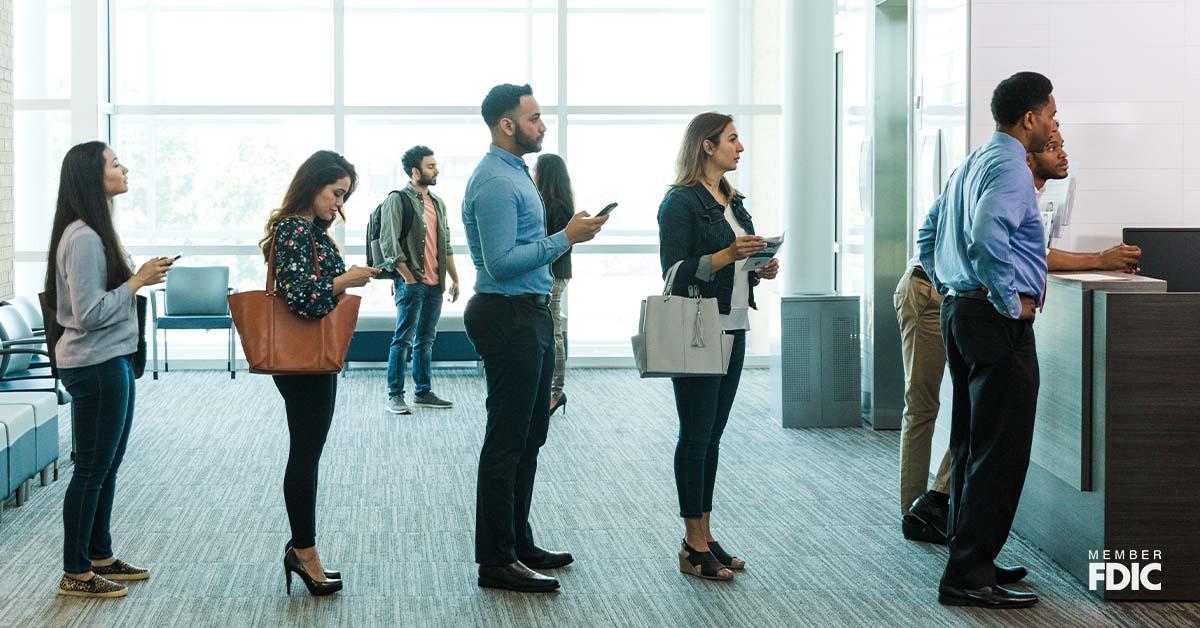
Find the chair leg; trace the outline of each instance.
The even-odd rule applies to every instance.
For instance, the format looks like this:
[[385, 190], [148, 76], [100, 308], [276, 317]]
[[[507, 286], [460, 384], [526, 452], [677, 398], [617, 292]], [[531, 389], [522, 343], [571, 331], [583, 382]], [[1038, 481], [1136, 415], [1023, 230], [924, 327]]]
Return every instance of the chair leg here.
[[152, 332], [152, 376], [156, 381], [158, 378], [158, 353], [157, 351], [158, 329], [156, 324]]
[[234, 328], [231, 323], [229, 334], [229, 343], [228, 364], [231, 380], [236, 378], [235, 352], [234, 333]]
[[28, 497], [29, 485], [29, 481], [25, 480], [17, 487], [16, 496], [16, 504], [18, 507], [23, 506]]
[[53, 482], [57, 482], [59, 478], [59, 468], [58, 461], [56, 458], [53, 462], [52, 471], [53, 469]]
[[164, 365], [163, 372], [169, 372], [169, 345], [168, 334], [166, 330], [163, 330], [164, 359]]
[[42, 469], [39, 473], [40, 477], [40, 484], [43, 488], [49, 485], [51, 468], [48, 466]]

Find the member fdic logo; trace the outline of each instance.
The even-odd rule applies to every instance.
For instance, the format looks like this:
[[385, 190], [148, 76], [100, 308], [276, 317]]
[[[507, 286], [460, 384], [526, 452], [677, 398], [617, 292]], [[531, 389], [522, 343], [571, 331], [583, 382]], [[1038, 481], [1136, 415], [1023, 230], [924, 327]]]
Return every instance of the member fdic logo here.
[[1162, 554], [1161, 550], [1138, 549], [1122, 550], [1106, 550], [1089, 550], [1088, 582], [1090, 590], [1096, 591], [1102, 586], [1105, 591], [1142, 590], [1161, 591]]

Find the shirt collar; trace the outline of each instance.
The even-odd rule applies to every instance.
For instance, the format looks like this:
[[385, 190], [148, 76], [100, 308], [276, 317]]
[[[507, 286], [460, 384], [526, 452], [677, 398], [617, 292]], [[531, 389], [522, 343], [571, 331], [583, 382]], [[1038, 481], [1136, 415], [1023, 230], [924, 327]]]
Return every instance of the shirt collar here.
[[523, 171], [528, 172], [527, 166], [523, 159], [514, 155], [508, 151], [501, 148], [494, 144], [489, 145], [489, 153], [498, 157], [507, 164]]
[[1000, 146], [1008, 150], [1025, 162], [1027, 152], [1026, 148], [1017, 139], [1010, 135], [1001, 131], [995, 131], [992, 138], [991, 142]]

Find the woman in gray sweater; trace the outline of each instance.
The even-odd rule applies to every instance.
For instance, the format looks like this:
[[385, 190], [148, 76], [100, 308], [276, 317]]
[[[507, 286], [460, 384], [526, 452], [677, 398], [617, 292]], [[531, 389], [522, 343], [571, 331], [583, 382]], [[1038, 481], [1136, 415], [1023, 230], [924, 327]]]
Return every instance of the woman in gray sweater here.
[[133, 413], [135, 389], [131, 357], [137, 350], [139, 332], [134, 295], [142, 287], [163, 282], [172, 262], [166, 258], [154, 258], [134, 273], [114, 228], [111, 212], [113, 197], [127, 191], [127, 171], [110, 148], [102, 142], [87, 142], [71, 148], [64, 158], [48, 256], [46, 291], [56, 297], [58, 322], [64, 329], [54, 349], [59, 376], [73, 399], [72, 428], [76, 445], [74, 472], [64, 498], [64, 573], [57, 592], [62, 595], [97, 598], [122, 597], [128, 591], [118, 580], [146, 580], [150, 572], [119, 560], [113, 554], [110, 525], [117, 473], [128, 441]]

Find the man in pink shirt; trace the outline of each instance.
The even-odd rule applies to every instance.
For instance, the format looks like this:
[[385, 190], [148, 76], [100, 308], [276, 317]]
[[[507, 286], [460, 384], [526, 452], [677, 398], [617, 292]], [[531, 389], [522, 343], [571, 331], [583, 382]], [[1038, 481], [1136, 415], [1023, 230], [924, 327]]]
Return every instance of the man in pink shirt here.
[[403, 155], [402, 164], [410, 176], [410, 183], [398, 193], [390, 194], [380, 210], [380, 246], [383, 256], [382, 267], [394, 268], [398, 276], [395, 281], [395, 301], [397, 309], [397, 327], [390, 347], [387, 378], [389, 399], [386, 408], [396, 414], [411, 414], [404, 395], [406, 365], [411, 355], [415, 388], [414, 405], [418, 407], [449, 408], [454, 404], [435, 395], [431, 386], [431, 356], [448, 274], [451, 281], [449, 289], [451, 302], [458, 299], [459, 281], [452, 252], [444, 202], [430, 191], [430, 187], [436, 185], [439, 172], [432, 150], [424, 146], [414, 146]]

